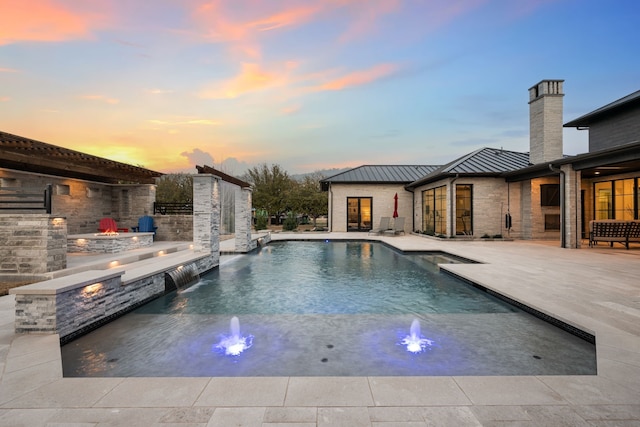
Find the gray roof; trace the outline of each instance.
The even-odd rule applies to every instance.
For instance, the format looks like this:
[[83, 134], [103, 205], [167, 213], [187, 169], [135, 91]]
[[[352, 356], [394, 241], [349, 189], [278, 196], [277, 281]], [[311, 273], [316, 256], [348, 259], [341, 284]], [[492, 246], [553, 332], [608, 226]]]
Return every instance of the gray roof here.
[[640, 105], [640, 90], [637, 91], [606, 105], [578, 118], [564, 124], [564, 127], [589, 127], [590, 124], [601, 119], [610, 114], [619, 112], [619, 110], [633, 108]]
[[529, 153], [516, 152], [500, 149], [486, 148], [482, 148], [457, 159], [435, 170], [429, 174], [411, 183], [408, 187], [411, 188], [444, 178], [448, 176], [462, 175], [473, 176], [498, 176], [506, 172], [528, 167], [530, 165], [529, 160]]
[[408, 184], [430, 173], [440, 166], [426, 165], [364, 165], [346, 171], [324, 179], [320, 183], [391, 183]]

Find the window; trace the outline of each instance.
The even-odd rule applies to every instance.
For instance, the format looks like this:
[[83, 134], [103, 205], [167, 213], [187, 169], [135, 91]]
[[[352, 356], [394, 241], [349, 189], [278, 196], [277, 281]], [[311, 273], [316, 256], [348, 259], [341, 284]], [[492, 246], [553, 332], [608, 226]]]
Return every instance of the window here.
[[456, 235], [473, 235], [472, 218], [472, 185], [464, 184], [456, 185]]
[[372, 197], [366, 197], [362, 198], [356, 197], [347, 197], [347, 231], [367, 231], [371, 230], [372, 206]]
[[638, 177], [627, 179], [600, 182], [594, 183], [594, 219], [598, 220], [605, 219], [630, 220], [639, 218], [638, 211], [640, 207], [640, 190]]
[[540, 187], [540, 192], [541, 206], [560, 207], [560, 189], [559, 184], [542, 184]]
[[423, 231], [429, 234], [446, 234], [446, 186], [443, 186], [423, 191]]
[[633, 220], [635, 215], [634, 214], [634, 179], [626, 179], [622, 180], [618, 180], [614, 181], [614, 207], [615, 211], [614, 215], [615, 219], [626, 220]]

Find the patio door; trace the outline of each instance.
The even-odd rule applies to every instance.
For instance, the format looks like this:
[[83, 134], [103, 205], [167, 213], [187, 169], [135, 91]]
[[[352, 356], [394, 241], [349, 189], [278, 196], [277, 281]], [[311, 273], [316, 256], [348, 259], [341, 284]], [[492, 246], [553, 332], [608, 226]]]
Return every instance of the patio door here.
[[370, 231], [372, 227], [371, 217], [372, 218], [372, 197], [347, 197], [347, 231]]

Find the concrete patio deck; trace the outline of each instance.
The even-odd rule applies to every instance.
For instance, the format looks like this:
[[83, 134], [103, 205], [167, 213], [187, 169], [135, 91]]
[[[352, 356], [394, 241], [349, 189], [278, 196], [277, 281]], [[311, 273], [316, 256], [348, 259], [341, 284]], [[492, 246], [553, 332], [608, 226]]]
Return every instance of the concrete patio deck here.
[[[443, 251], [475, 260], [482, 264], [446, 264], [443, 268], [594, 334], [596, 338], [598, 374], [593, 376], [432, 377], [304, 377], [210, 378], [63, 378], [58, 337], [33, 335], [16, 336], [13, 331], [14, 308], [12, 296], [0, 297], [0, 426], [73, 426], [77, 427], [98, 426], [267, 426], [271, 427], [330, 426], [402, 426], [406, 427], [431, 426], [640, 426], [640, 245], [587, 248], [578, 250], [562, 249], [548, 242], [441, 241], [413, 235], [390, 237], [369, 236], [365, 233], [277, 233], [272, 239], [358, 239], [381, 240], [401, 250]], [[232, 245], [234, 241], [222, 241], [220, 246]]]

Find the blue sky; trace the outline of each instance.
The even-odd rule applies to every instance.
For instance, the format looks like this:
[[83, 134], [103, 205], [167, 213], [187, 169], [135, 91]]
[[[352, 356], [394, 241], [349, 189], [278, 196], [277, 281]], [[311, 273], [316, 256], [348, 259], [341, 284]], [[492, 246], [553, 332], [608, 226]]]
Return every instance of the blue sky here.
[[[195, 165], [207, 164], [237, 175], [258, 163], [278, 164], [291, 173], [374, 164], [442, 164], [484, 146], [528, 152], [528, 88], [543, 79], [565, 79], [564, 118], [566, 122], [640, 89], [640, 4], [632, 0], [531, 0], [525, 1], [459, 0], [326, 0], [322, 1], [180, 0], [85, 0], [0, 0], [0, 130], [164, 172], [193, 171]], [[571, 155], [587, 151], [587, 132], [567, 129], [564, 134], [564, 152]]]

